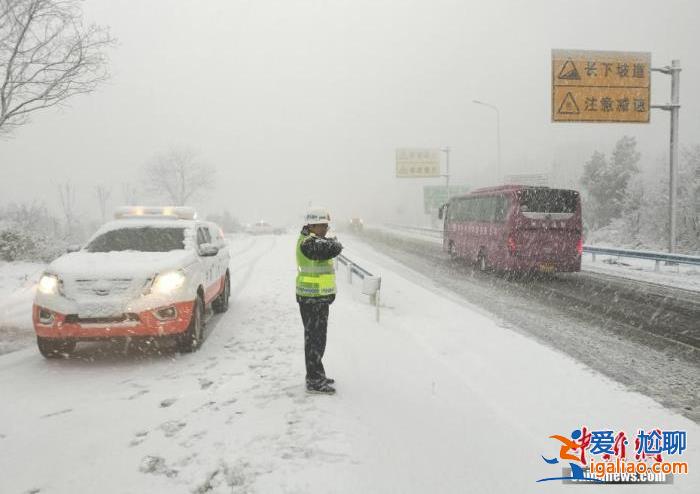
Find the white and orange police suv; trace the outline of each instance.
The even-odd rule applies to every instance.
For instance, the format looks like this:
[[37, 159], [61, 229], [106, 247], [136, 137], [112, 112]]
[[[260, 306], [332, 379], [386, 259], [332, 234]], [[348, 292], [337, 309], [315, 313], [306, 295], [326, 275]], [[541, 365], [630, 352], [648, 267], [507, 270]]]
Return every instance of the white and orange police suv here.
[[185, 207], [124, 207], [115, 212], [116, 219], [102, 226], [83, 247], [60, 257], [50, 264], [38, 283], [33, 309], [33, 322], [40, 352], [47, 358], [72, 353], [78, 341], [97, 341], [128, 337], [174, 337], [181, 352], [192, 352], [202, 344], [205, 308], [210, 304], [214, 312], [225, 312], [228, 308], [230, 291], [229, 250], [221, 229], [213, 223], [197, 220], [195, 210]]

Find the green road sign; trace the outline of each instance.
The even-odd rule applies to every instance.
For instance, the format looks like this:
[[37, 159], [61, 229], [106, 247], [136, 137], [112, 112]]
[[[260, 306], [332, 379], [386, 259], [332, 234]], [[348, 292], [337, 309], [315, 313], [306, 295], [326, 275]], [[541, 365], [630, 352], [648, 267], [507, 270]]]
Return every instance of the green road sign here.
[[[424, 193], [424, 209], [426, 214], [431, 214], [436, 212], [442, 204], [444, 204], [447, 200], [447, 188], [443, 185], [427, 185], [423, 187]], [[470, 190], [470, 187], [465, 185], [452, 185], [449, 187], [450, 191], [450, 197], [466, 193]]]

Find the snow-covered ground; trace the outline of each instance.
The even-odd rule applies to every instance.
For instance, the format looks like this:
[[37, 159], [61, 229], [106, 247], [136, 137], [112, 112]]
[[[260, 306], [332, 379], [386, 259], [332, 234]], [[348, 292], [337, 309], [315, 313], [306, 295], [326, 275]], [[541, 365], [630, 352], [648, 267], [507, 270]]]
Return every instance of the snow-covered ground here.
[[34, 333], [31, 318], [31, 307], [34, 294], [34, 288], [44, 268], [44, 264], [29, 262], [6, 262], [0, 261], [0, 355], [7, 352], [26, 346], [34, 341]]
[[[142, 351], [94, 345], [79, 346], [77, 358], [47, 362], [33, 347], [0, 356], [0, 451], [0, 492], [77, 493], [207, 492], [314, 493], [532, 492], [571, 488], [558, 483], [536, 484], [535, 480], [562, 472], [543, 462], [541, 455], [556, 456], [558, 447], [551, 434], [567, 435], [578, 427], [623, 429], [631, 436], [641, 427], [688, 430], [688, 449], [682, 458], [690, 463], [691, 474], [664, 488], [679, 492], [700, 492], [699, 426], [567, 357], [509, 329], [422, 276], [356, 240], [348, 240], [344, 254], [382, 277], [381, 320], [377, 324], [367, 298], [339, 272], [339, 297], [331, 308], [326, 370], [338, 383], [335, 397], [304, 394], [303, 333], [294, 294], [294, 236], [234, 237], [233, 242], [231, 311], [210, 320], [209, 337], [199, 352], [185, 356], [168, 351]], [[629, 487], [602, 486], [604, 492], [629, 492]]]
[[635, 280], [671, 286], [689, 290], [700, 291], [700, 266], [680, 264], [674, 266], [661, 263], [658, 272], [654, 270], [655, 262], [641, 259], [596, 255], [596, 261], [594, 262], [591, 254], [585, 253], [582, 260], [582, 270], [627, 278]]

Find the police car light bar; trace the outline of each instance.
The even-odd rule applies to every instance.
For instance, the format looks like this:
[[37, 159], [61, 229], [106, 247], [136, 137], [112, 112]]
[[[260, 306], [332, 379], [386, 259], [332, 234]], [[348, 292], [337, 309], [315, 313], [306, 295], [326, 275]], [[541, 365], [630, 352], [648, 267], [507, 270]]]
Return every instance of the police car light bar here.
[[194, 208], [181, 206], [175, 207], [161, 206], [163, 207], [137, 206], [124, 206], [116, 209], [114, 215], [116, 219], [136, 218], [147, 217], [151, 218], [155, 217], [159, 217], [171, 219], [179, 219], [192, 220], [196, 219], [197, 215]]

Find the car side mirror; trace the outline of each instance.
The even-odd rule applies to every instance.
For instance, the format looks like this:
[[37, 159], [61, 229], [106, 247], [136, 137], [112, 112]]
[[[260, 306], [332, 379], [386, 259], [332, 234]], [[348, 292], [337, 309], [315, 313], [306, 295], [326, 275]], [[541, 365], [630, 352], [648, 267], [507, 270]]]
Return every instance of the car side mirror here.
[[216, 256], [217, 255], [219, 251], [219, 247], [209, 243], [205, 243], [205, 244], [200, 245], [199, 250], [201, 256], [204, 257]]
[[81, 250], [81, 245], [77, 244], [72, 244], [67, 247], [66, 250], [67, 253], [72, 253], [77, 252]]

